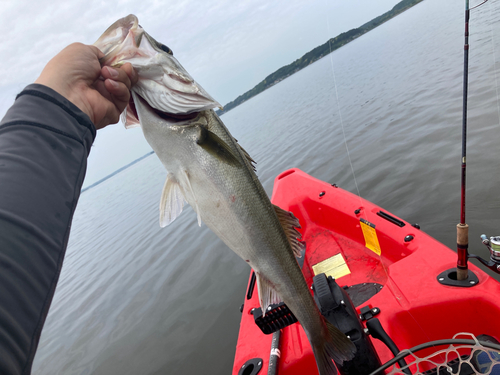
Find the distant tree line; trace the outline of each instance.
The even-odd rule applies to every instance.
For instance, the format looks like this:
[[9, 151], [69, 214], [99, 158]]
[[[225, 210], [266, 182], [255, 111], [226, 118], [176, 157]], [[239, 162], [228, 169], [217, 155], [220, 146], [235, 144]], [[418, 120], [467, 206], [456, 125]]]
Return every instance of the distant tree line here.
[[256, 86], [238, 97], [224, 106], [223, 110], [215, 111], [220, 115], [227, 112], [242, 103], [288, 77], [346, 44], [403, 12], [423, 0], [402, 0], [389, 11], [377, 17], [357, 28], [342, 33], [310, 51], [290, 64], [282, 67], [268, 76]]

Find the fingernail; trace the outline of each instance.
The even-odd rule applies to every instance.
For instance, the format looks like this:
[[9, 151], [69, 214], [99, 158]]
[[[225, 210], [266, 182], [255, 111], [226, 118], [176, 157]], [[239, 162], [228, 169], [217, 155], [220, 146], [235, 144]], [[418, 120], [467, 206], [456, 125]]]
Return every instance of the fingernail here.
[[107, 67], [108, 71], [111, 76], [111, 77], [115, 78], [119, 76], [119, 74], [117, 70], [113, 68], [109, 67]]
[[113, 87], [117, 88], [119, 87], [119, 83], [113, 80], [109, 80], [109, 81]]

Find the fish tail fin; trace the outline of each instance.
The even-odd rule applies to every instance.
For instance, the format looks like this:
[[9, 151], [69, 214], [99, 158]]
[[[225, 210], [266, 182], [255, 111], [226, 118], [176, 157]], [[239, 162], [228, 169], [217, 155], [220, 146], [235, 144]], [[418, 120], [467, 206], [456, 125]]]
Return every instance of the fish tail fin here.
[[331, 323], [325, 320], [324, 320], [327, 330], [329, 338], [320, 345], [316, 346], [313, 346], [313, 349], [318, 369], [320, 375], [337, 375], [337, 370], [332, 360], [341, 365], [346, 361], [350, 360], [353, 358], [356, 351], [356, 347], [349, 338]]
[[316, 362], [318, 369], [319, 375], [337, 375], [338, 372], [336, 367], [326, 350], [320, 348], [316, 349], [313, 347], [314, 354]]
[[325, 346], [328, 353], [331, 358], [337, 363], [341, 364], [345, 361], [353, 359], [356, 352], [356, 347], [352, 341], [343, 333], [336, 327], [325, 319], [326, 326], [330, 337]]

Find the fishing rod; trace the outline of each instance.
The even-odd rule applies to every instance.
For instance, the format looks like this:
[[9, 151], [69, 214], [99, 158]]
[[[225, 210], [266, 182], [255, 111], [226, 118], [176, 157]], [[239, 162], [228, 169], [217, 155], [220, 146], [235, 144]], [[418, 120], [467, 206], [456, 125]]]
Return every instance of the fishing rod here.
[[470, 17], [469, 0], [465, 0], [465, 32], [464, 55], [463, 99], [462, 133], [462, 148], [461, 171], [461, 199], [460, 222], [457, 226], [457, 252], [458, 256], [457, 265], [457, 280], [461, 281], [468, 279], [468, 266], [467, 262], [468, 254], [468, 226], [465, 221], [466, 185], [466, 152], [467, 130], [467, 107], [468, 85], [468, 78], [469, 34], [469, 21]]
[[[468, 257], [478, 258], [477, 256], [468, 254], [468, 226], [465, 221], [466, 189], [466, 153], [467, 131], [467, 107], [468, 85], [468, 71], [469, 49], [469, 30], [470, 10], [477, 8], [489, 0], [485, 0], [476, 6], [469, 8], [469, 0], [465, 0], [465, 32], [464, 55], [464, 67], [463, 90], [463, 107], [462, 130], [462, 148], [461, 171], [461, 203], [460, 222], [457, 226], [457, 252], [458, 256], [456, 272], [456, 278], [459, 282], [467, 280], [469, 276], [468, 265]], [[490, 265], [479, 259], [483, 264], [487, 265], [491, 269]], [[498, 271], [498, 267], [496, 267], [495, 271]]]

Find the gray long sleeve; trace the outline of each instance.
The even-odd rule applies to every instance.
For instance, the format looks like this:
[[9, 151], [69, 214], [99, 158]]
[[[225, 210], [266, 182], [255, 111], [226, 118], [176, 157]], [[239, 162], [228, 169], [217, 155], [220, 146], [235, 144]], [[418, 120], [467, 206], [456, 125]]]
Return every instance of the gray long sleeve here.
[[42, 329], [51, 303], [60, 272], [68, 241], [72, 218], [78, 200], [86, 169], [87, 158], [96, 134], [95, 128], [90, 119], [73, 104], [49, 88], [41, 85], [33, 84], [26, 87], [0, 123], [0, 375], [29, 374]]

